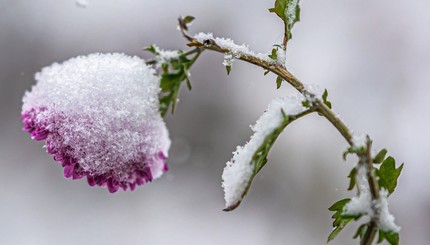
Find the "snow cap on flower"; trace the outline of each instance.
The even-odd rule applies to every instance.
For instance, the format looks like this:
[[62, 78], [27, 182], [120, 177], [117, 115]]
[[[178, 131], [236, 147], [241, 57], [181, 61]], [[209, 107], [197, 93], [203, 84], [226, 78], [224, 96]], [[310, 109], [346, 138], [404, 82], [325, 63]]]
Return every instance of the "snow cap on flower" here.
[[23, 97], [22, 120], [26, 131], [30, 133], [33, 139], [45, 142], [47, 152], [53, 155], [55, 160], [61, 163], [64, 168], [64, 177], [78, 179], [86, 177], [90, 185], [106, 186], [110, 192], [115, 192], [120, 188], [133, 190], [136, 185], [141, 185], [161, 176], [163, 172], [167, 170], [166, 159], [170, 143], [166, 126], [159, 112], [158, 94], [159, 90], [159, 78], [155, 75], [155, 71], [146, 65], [142, 59], [121, 54], [91, 54], [70, 59], [60, 64], [55, 63], [36, 74], [36, 85]]

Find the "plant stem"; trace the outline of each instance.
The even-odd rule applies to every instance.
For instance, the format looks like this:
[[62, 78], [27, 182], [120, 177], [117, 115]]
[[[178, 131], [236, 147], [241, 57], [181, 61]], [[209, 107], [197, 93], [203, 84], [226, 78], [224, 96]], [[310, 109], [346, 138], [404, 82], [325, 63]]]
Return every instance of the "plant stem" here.
[[[252, 55], [246, 54], [242, 54], [237, 58], [260, 67], [273, 73], [279, 76], [286, 81], [298, 91], [306, 97], [314, 98], [314, 108], [332, 124], [340, 133], [350, 146], [354, 146], [352, 132], [340, 118], [328, 107], [325, 104], [320, 98], [316, 98], [315, 95], [306, 89], [303, 83], [287, 70], [284, 65], [270, 63]], [[371, 141], [368, 137], [365, 154], [356, 154], [359, 159], [359, 164], [363, 163], [367, 165], [367, 174], [366, 174], [372, 198], [372, 203], [380, 198], [378, 182], [375, 174], [373, 170], [371, 152]], [[182, 35], [189, 41], [190, 41], [189, 46], [195, 46], [202, 50], [206, 49], [225, 54], [232, 53], [229, 49], [220, 47], [214, 40], [210, 39], [206, 40], [202, 43], [200, 43], [194, 38], [188, 35], [187, 31], [181, 28]], [[371, 245], [378, 229], [378, 223], [379, 209], [373, 205], [371, 205], [376, 215], [372, 219], [369, 227], [360, 245]], [[284, 40], [283, 47], [286, 48], [288, 37]]]
[[[270, 63], [252, 55], [246, 54], [242, 54], [237, 58], [260, 67], [273, 73], [279, 76], [286, 81], [298, 91], [306, 97], [314, 98], [313, 103], [314, 109], [327, 119], [339, 132], [350, 146], [354, 146], [353, 137], [352, 133], [343, 121], [319, 98], [306, 89], [303, 83], [287, 70], [284, 65]], [[367, 174], [366, 174], [372, 198], [372, 203], [380, 198], [378, 182], [373, 168], [371, 153], [372, 142], [368, 136], [365, 154], [356, 154], [359, 159], [359, 164], [366, 164]], [[180, 31], [186, 40], [190, 41], [189, 46], [196, 46], [200, 50], [208, 49], [219, 53], [226, 54], [233, 53], [229, 49], [220, 47], [215, 41], [210, 39], [206, 40], [202, 43], [199, 42], [188, 34], [186, 29], [180, 27]], [[373, 205], [372, 206], [375, 215], [370, 222], [369, 228], [360, 244], [363, 245], [370, 245], [372, 244], [378, 230], [378, 225], [379, 209]], [[288, 39], [288, 30], [286, 26], [283, 44], [284, 51], [286, 50]]]

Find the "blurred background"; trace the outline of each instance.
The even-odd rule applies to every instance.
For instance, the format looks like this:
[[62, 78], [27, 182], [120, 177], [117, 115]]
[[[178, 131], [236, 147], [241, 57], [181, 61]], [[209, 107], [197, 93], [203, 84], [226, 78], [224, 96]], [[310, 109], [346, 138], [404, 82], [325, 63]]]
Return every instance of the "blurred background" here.
[[[40, 142], [34, 142], [21, 129], [20, 115], [22, 95], [34, 84], [34, 74], [43, 67], [75, 56], [97, 52], [118, 52], [150, 58], [141, 48], [154, 43], [165, 49], [186, 49], [185, 42], [175, 28], [178, 15], [192, 15], [197, 18], [190, 32], [213, 32], [218, 36], [232, 37], [237, 43], [247, 42], [254, 51], [268, 52], [273, 44], [282, 42], [282, 22], [268, 11], [274, 0], [90, 0], [87, 8], [79, 7], [74, 0], [0, 0], [0, 244], [247, 244], [324, 244], [331, 229], [331, 213], [326, 209], [336, 200], [355, 194], [346, 192], [348, 181], [346, 177], [357, 160], [351, 156], [345, 164], [340, 156], [348, 145], [328, 122], [314, 115], [293, 124], [282, 134], [270, 155], [268, 163], [255, 180], [248, 196], [237, 210], [227, 213], [221, 211], [224, 206], [221, 178], [222, 170], [237, 145], [243, 145], [252, 133], [249, 127], [265, 109], [272, 98], [294, 92], [285, 84], [277, 91], [274, 75], [263, 76], [263, 70], [237, 61], [228, 77], [219, 54], [206, 52], [192, 70], [193, 91], [182, 90], [176, 114], [167, 118], [173, 143], [170, 153], [170, 171], [161, 178], [133, 192], [110, 194], [104, 188], [90, 188], [85, 180], [75, 181], [63, 178], [62, 169], [45, 151]], [[399, 163], [406, 162], [397, 190], [390, 200], [390, 207], [402, 229], [401, 244], [428, 244], [430, 240], [430, 173], [429, 126], [430, 114], [428, 96], [430, 73], [430, 2], [426, 0], [401, 1], [397, 0], [361, 1], [327, 0], [323, 1], [302, 1], [302, 21], [296, 24], [288, 50], [288, 65], [290, 70], [303, 81], [329, 89], [334, 108], [357, 133], [370, 133], [378, 150], [385, 146]], [[351, 239], [358, 225], [352, 223], [332, 244], [359, 244]]]

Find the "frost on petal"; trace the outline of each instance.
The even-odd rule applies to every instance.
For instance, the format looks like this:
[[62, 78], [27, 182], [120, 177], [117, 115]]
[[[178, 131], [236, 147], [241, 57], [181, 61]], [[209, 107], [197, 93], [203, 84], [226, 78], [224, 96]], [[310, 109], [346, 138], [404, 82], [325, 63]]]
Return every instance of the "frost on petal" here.
[[270, 104], [268, 108], [258, 120], [255, 125], [251, 127], [254, 132], [250, 139], [243, 147], [238, 146], [231, 160], [227, 163], [222, 176], [223, 181], [222, 185], [224, 189], [224, 194], [226, 205], [226, 210], [231, 210], [238, 206], [248, 189], [254, 176], [259, 169], [253, 161], [254, 156], [260, 147], [265, 142], [266, 138], [281, 127], [285, 119], [282, 111], [287, 115], [293, 116], [301, 113], [307, 109], [302, 106], [303, 96], [291, 96], [274, 99]]
[[136, 185], [141, 185], [161, 176], [162, 172], [167, 170], [166, 159], [170, 143], [166, 126], [159, 112], [158, 96], [159, 90], [159, 78], [155, 75], [155, 71], [147, 66], [142, 59], [121, 54], [91, 54], [70, 59], [60, 64], [55, 63], [35, 75], [37, 82], [30, 91], [26, 93], [23, 99], [22, 120], [26, 131], [30, 133], [33, 139], [45, 141], [47, 152], [53, 155], [55, 160], [61, 163], [64, 168], [64, 177], [78, 179], [86, 176], [89, 184], [107, 187], [111, 193], [121, 188], [133, 190]]

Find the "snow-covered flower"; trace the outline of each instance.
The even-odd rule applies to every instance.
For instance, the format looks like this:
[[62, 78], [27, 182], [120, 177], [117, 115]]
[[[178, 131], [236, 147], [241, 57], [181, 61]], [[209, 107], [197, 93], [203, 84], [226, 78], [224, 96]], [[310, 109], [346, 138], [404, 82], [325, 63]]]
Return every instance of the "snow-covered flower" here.
[[167, 170], [166, 160], [170, 143], [167, 129], [159, 111], [158, 95], [159, 91], [159, 78], [155, 75], [155, 71], [146, 65], [142, 59], [121, 54], [91, 54], [70, 59], [60, 64], [55, 63], [35, 75], [37, 83], [23, 98], [22, 119], [25, 131], [29, 132], [34, 140], [44, 141], [48, 153], [53, 155], [55, 160], [61, 163], [64, 168], [64, 177], [76, 179], [87, 177], [89, 185], [106, 186], [110, 192], [116, 192], [119, 188], [132, 190], [138, 185], [142, 185], [159, 177]]

